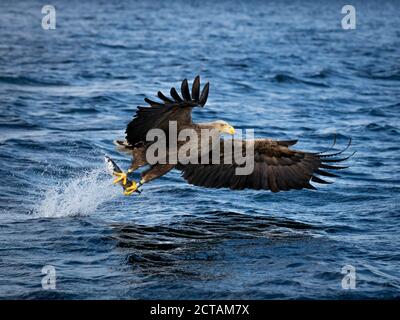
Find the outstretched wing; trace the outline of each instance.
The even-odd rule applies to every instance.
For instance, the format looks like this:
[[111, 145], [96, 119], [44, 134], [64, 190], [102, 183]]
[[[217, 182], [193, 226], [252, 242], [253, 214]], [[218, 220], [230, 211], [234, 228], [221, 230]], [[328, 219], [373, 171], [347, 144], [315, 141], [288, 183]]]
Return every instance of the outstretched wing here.
[[341, 162], [351, 157], [339, 158], [337, 157], [350, 146], [351, 140], [346, 148], [337, 153], [325, 154], [327, 153], [314, 153], [292, 150], [288, 149], [298, 141], [275, 141], [268, 139], [261, 139], [252, 141], [240, 140], [236, 140], [235, 143], [240, 143], [243, 150], [246, 143], [254, 142], [254, 169], [252, 173], [248, 175], [236, 175], [235, 170], [239, 165], [234, 162], [231, 164], [223, 164], [223, 159], [224, 155], [222, 141], [220, 146], [221, 154], [221, 164], [196, 164], [180, 165], [179, 168], [182, 172], [183, 178], [191, 184], [204, 187], [217, 188], [243, 189], [247, 188], [254, 189], [267, 189], [273, 192], [286, 191], [292, 189], [316, 189], [310, 182], [325, 184], [329, 183], [318, 176], [333, 177], [338, 177], [329, 171], [348, 168], [331, 164]]
[[157, 95], [161, 101], [159, 102], [145, 98], [145, 102], [150, 105], [146, 107], [138, 106], [134, 119], [128, 125], [126, 131], [126, 139], [129, 144], [133, 146], [146, 143], [146, 136], [149, 130], [156, 128], [163, 130], [168, 137], [168, 131], [169, 121], [177, 121], [178, 127], [184, 125], [191, 124], [192, 120], [191, 116], [192, 108], [199, 106], [204, 107], [208, 98], [209, 88], [209, 83], [206, 83], [200, 94], [200, 77], [196, 76], [193, 83], [191, 93], [190, 92], [188, 82], [186, 79], [182, 81], [181, 88], [181, 98], [175, 88], [170, 89], [171, 98], [166, 97], [160, 90]]

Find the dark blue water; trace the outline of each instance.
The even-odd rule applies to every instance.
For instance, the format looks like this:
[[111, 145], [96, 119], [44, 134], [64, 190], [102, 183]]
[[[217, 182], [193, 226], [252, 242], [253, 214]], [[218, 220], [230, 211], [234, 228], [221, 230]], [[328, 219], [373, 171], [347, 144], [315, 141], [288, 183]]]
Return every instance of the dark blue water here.
[[[0, 1], [0, 206], [0, 298], [37, 298], [77, 299], [196, 298], [311, 299], [400, 298], [400, 169], [400, 4], [396, 1], [353, 1], [357, 14], [357, 30], [341, 30], [341, 1], [312, 2], [294, 1], [265, 3], [261, 1], [161, 1], [141, 2], [105, 1], [87, 2], [73, 0], [51, 2], [57, 9], [57, 29], [45, 31], [41, 27], [43, 2]], [[351, 136], [357, 154], [347, 163], [351, 166], [332, 185], [320, 187], [318, 191], [281, 192], [212, 190], [188, 186], [176, 171], [146, 186], [140, 196], [124, 197], [104, 172], [103, 153], [111, 155], [125, 168], [130, 159], [114, 152], [112, 140], [123, 137], [125, 127], [143, 98], [178, 85], [183, 78], [193, 79], [197, 73], [212, 84], [207, 108], [193, 113], [196, 121], [223, 119], [238, 128], [254, 128], [257, 136], [284, 139], [300, 139], [297, 148], [317, 152], [329, 146], [336, 132], [340, 148]], [[341, 269], [346, 263], [356, 267], [356, 290], [343, 290]], [[43, 290], [41, 269], [45, 264], [56, 267], [56, 290]]]

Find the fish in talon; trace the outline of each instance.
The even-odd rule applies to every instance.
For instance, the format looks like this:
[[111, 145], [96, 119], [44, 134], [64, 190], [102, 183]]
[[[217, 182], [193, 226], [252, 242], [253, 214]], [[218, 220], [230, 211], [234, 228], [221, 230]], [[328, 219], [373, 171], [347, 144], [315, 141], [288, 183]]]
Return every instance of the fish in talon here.
[[127, 174], [124, 172], [113, 172], [113, 175], [116, 176], [116, 179], [114, 179], [113, 183], [116, 184], [119, 182], [122, 182], [122, 186], [123, 185], [125, 186], [127, 183]]
[[138, 192], [138, 185], [133, 181], [131, 185], [131, 186], [123, 188], [125, 189], [124, 194], [125, 195], [130, 195], [135, 192]]
[[138, 191], [138, 186], [136, 182], [128, 179], [127, 174], [131, 173], [130, 169], [129, 171], [128, 169], [127, 173], [122, 171], [116, 163], [109, 157], [105, 155], [104, 159], [107, 167], [108, 172], [112, 175], [117, 177], [115, 178], [113, 182], [115, 184], [119, 184], [123, 187], [125, 196], [126, 195], [130, 195], [134, 192], [140, 193], [139, 189]]

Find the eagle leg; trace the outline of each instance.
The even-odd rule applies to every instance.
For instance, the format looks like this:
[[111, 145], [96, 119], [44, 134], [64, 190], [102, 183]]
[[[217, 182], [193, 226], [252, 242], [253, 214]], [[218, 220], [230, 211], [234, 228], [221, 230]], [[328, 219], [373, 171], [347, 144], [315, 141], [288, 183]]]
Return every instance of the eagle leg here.
[[127, 173], [123, 172], [113, 172], [113, 173], [116, 177], [113, 182], [115, 184], [116, 184], [122, 181], [122, 184], [125, 185], [127, 184]]
[[113, 174], [118, 177], [112, 182], [115, 184], [116, 184], [121, 181], [124, 187], [127, 183], [127, 176], [135, 170], [137, 169], [136, 167], [132, 167], [128, 169], [127, 172], [120, 172], [114, 171]]
[[139, 188], [141, 184], [139, 183], [138, 185], [135, 181], [131, 181], [131, 185], [128, 187], [124, 188], [124, 195], [130, 195], [136, 191], [136, 192], [140, 193], [141, 192], [137, 189]]

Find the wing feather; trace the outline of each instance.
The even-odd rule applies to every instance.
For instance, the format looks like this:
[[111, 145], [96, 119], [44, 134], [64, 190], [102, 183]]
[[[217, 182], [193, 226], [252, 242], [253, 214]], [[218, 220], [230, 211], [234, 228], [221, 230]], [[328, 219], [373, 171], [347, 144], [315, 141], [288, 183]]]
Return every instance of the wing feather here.
[[182, 81], [181, 88], [181, 92], [182, 96], [185, 101], [191, 101], [191, 97], [190, 93], [187, 79], [185, 79]]
[[200, 96], [200, 77], [198, 76], [196, 76], [192, 85], [192, 99], [196, 101], [198, 101]]
[[192, 124], [192, 119], [191, 115], [193, 107], [204, 106], [207, 100], [209, 88], [209, 82], [205, 85], [202, 91], [201, 97], [199, 97], [200, 83], [200, 77], [196, 76], [192, 88], [192, 96], [190, 93], [187, 79], [182, 81], [181, 88], [182, 97], [181, 98], [175, 88], [170, 89], [171, 98], [166, 97], [160, 90], [157, 95], [161, 101], [156, 101], [146, 98], [144, 100], [150, 107], [144, 107], [140, 106], [137, 108], [135, 116], [128, 125], [126, 131], [126, 139], [131, 146], [146, 144], [146, 136], [149, 130], [157, 128], [163, 130], [166, 134], [168, 140], [168, 130], [170, 121], [176, 121], [178, 126], [178, 131], [180, 126], [187, 126]]
[[[257, 189], [266, 189], [274, 192], [285, 191], [293, 189], [316, 189], [310, 182], [321, 184], [327, 184], [332, 183], [319, 177], [320, 176], [334, 178], [339, 176], [328, 171], [329, 170], [337, 170], [346, 168], [346, 167], [331, 165], [330, 163], [346, 161], [351, 156], [339, 158], [334, 157], [326, 157], [318, 153], [313, 153], [291, 150], [287, 147], [294, 144], [295, 140], [283, 141], [275, 141], [268, 139], [260, 139], [254, 141], [254, 169], [252, 173], [246, 176], [240, 175], [236, 175], [235, 170], [240, 166], [235, 163], [231, 165], [223, 164], [205, 164], [199, 165], [193, 164], [181, 165], [177, 167], [183, 172], [183, 177], [190, 183], [196, 185], [215, 188], [227, 187], [233, 189], [242, 189], [246, 188]], [[221, 159], [224, 159], [223, 150], [223, 139], [221, 142]], [[247, 141], [240, 142], [244, 145]], [[338, 155], [343, 153], [341, 152], [335, 154]]]

